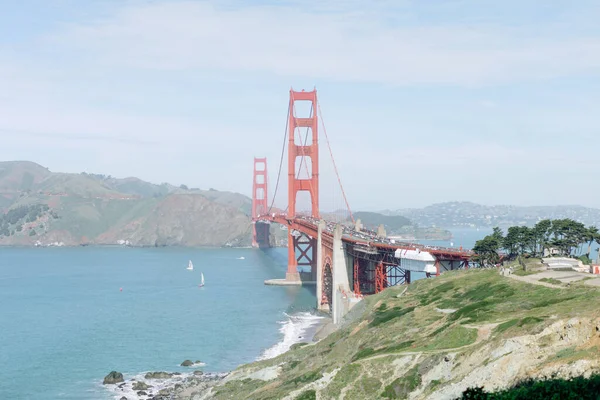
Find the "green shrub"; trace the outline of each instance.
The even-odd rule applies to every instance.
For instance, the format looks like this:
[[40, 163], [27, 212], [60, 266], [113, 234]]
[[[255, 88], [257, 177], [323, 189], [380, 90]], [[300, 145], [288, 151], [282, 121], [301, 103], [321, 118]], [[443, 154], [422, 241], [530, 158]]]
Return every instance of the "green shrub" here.
[[403, 376], [394, 380], [390, 385], [386, 386], [381, 396], [381, 397], [389, 399], [406, 399], [408, 394], [413, 391], [420, 386], [422, 381], [421, 376], [418, 371], [418, 367], [416, 366], [411, 369]]
[[392, 308], [383, 311], [376, 311], [375, 315], [372, 321], [370, 322], [369, 327], [374, 327], [383, 324], [392, 320], [403, 316], [413, 311], [416, 307], [409, 307], [405, 308], [397, 307]]
[[316, 391], [314, 390], [310, 390], [303, 392], [298, 396], [297, 395], [296, 400], [316, 400]]
[[298, 376], [292, 379], [290, 382], [296, 385], [309, 383], [319, 379], [323, 376], [321, 372], [317, 371], [311, 371], [304, 374]]
[[504, 400], [523, 399], [534, 400], [561, 399], [596, 400], [600, 391], [600, 375], [593, 375], [588, 378], [580, 377], [569, 379], [527, 380], [518, 383], [511, 388], [494, 392], [485, 392], [482, 387], [469, 388], [463, 392], [460, 399], [495, 400]]
[[352, 361], [353, 362], [363, 358], [366, 358], [376, 353], [375, 352], [372, 348], [364, 348], [362, 349], [361, 349], [353, 356]]

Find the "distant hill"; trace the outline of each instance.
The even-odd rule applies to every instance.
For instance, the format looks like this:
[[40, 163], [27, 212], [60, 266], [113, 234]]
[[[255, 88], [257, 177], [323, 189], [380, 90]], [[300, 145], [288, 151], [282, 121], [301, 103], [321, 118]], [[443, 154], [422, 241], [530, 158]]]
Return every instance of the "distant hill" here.
[[420, 227], [404, 216], [362, 211], [358, 211], [353, 213], [355, 220], [360, 220], [363, 227], [372, 231], [376, 231], [379, 226], [383, 225], [387, 235], [401, 239], [408, 240], [420, 240], [424, 239], [441, 240], [449, 240], [452, 236], [451, 232], [444, 229], [434, 228], [424, 228]]
[[455, 227], [492, 227], [496, 226], [505, 227], [517, 225], [524, 225], [531, 226], [543, 219], [556, 219], [569, 218], [590, 225], [600, 226], [600, 210], [576, 205], [542, 206], [535, 206], [525, 207], [505, 205], [487, 206], [469, 202], [447, 202], [434, 204], [423, 208], [415, 209], [399, 209], [392, 213], [396, 215], [400, 215], [408, 218], [422, 226]]
[[157, 185], [134, 178], [120, 179], [99, 174], [82, 174], [55, 173], [35, 163], [26, 161], [0, 162], [0, 245], [24, 245], [62, 243], [66, 245], [93, 244], [103, 245], [128, 243], [137, 246], [157, 246], [172, 245], [195, 246], [241, 246], [250, 244], [250, 216], [251, 200], [242, 194], [212, 190], [189, 189], [184, 186], [178, 187], [165, 183]]
[[400, 232], [405, 227], [411, 225], [411, 221], [407, 218], [402, 216], [397, 216], [385, 215], [373, 212], [368, 212], [361, 211], [353, 213], [354, 219], [360, 219], [363, 226], [372, 230], [376, 230], [379, 225], [384, 225], [384, 227], [388, 233], [393, 233]]

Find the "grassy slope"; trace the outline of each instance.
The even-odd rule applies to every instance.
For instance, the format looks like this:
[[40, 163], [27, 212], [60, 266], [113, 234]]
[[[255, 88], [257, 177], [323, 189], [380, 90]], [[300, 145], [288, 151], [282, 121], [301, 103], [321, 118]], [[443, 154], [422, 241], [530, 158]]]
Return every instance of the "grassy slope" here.
[[[424, 396], [450, 383], [454, 378], [423, 381], [425, 374], [441, 362], [448, 353], [457, 353], [454, 370], [460, 369], [460, 363], [483, 346], [499, 345], [507, 338], [541, 331], [559, 318], [580, 317], [598, 317], [598, 312], [595, 306], [600, 298], [600, 291], [578, 285], [562, 290], [527, 284], [503, 277], [491, 270], [473, 270], [448, 273], [437, 279], [420, 280], [410, 285], [406, 293], [400, 297], [396, 297], [405, 287], [390, 288], [379, 294], [365, 299], [359, 310], [354, 310], [355, 320], [318, 343], [293, 350], [276, 358], [240, 367], [233, 375], [243, 376], [245, 372], [269, 366], [281, 365], [282, 371], [277, 379], [268, 382], [255, 379], [233, 380], [215, 390], [216, 398], [279, 399], [291, 394], [290, 398], [296, 398], [307, 390], [318, 390], [320, 399], [339, 399], [343, 393], [346, 399], [387, 398], [405, 398], [408, 393], [417, 390]], [[569, 362], [577, 359], [597, 357], [597, 348], [580, 349], [575, 346], [566, 348], [549, 361]], [[458, 310], [453, 313], [440, 313], [436, 308]], [[489, 335], [481, 335], [486, 327]], [[308, 386], [312, 381], [320, 384]], [[488, 361], [478, 360], [483, 365]]]
[[0, 162], [0, 192], [26, 190], [30, 190], [38, 183], [51, 175], [51, 172], [39, 165], [31, 162], [23, 161], [10, 161], [8, 162]]
[[85, 237], [89, 239], [92, 239], [111, 229], [117, 228], [131, 221], [145, 216], [152, 211], [152, 207], [157, 203], [156, 199], [125, 200], [113, 199], [109, 200], [105, 199], [94, 199], [75, 197], [68, 197], [62, 199], [58, 212], [61, 218], [53, 222], [52, 228], [56, 229], [69, 231], [77, 238]]

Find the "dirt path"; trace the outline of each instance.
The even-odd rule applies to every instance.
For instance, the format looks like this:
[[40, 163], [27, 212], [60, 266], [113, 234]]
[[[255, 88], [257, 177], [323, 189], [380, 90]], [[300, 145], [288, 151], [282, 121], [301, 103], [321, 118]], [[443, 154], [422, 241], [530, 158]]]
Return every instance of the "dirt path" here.
[[539, 285], [551, 288], [562, 289], [566, 288], [565, 287], [548, 283], [546, 282], [542, 282], [538, 280], [539, 278], [534, 275], [530, 275], [520, 276], [512, 274], [508, 275], [506, 275], [510, 278], [519, 281], [527, 283]]

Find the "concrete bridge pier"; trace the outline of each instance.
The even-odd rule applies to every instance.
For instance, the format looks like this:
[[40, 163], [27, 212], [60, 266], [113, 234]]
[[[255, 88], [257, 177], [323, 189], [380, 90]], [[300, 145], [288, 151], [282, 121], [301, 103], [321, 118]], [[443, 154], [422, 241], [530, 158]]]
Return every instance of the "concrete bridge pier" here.
[[339, 324], [344, 316], [360, 299], [352, 291], [350, 287], [349, 271], [346, 256], [347, 253], [342, 238], [342, 227], [338, 224], [334, 230], [333, 239], [333, 269], [332, 273], [334, 293], [333, 294], [331, 315], [332, 313], [333, 324]]
[[324, 304], [323, 299], [323, 289], [324, 263], [325, 253], [324, 249], [323, 236], [323, 231], [326, 227], [326, 222], [321, 219], [318, 225], [317, 246], [316, 267], [315, 265], [316, 283], [317, 309], [325, 312], [329, 311], [329, 304]]

